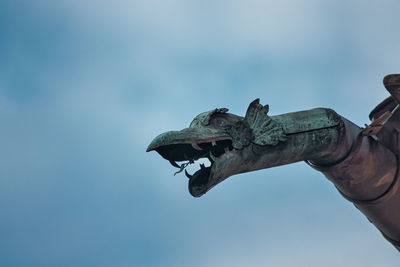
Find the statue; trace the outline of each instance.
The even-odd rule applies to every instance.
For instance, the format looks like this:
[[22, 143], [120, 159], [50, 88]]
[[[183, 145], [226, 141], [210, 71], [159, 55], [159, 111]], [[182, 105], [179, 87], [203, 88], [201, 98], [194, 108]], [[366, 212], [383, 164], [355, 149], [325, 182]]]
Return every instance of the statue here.
[[[216, 185], [231, 176], [236, 174], [303, 161], [313, 168], [323, 173], [334, 185], [343, 197], [350, 201], [381, 231], [382, 235], [400, 251], [400, 181], [399, 177], [400, 115], [397, 111], [400, 101], [400, 74], [392, 74], [384, 78], [384, 85], [391, 95], [374, 109], [370, 114], [371, 124], [364, 128], [360, 128], [331, 109], [321, 108], [284, 114], [276, 116], [268, 116], [269, 106], [260, 104], [258, 98], [250, 104], [244, 117], [228, 113], [228, 109], [220, 108], [200, 114], [194, 118], [189, 127], [179, 131], [169, 131], [158, 136], [150, 144], [146, 151], [155, 150], [181, 172], [189, 165], [200, 158], [208, 158], [212, 164], [208, 167], [201, 164], [200, 169], [191, 175], [185, 169], [185, 173], [189, 180], [189, 191], [192, 196], [199, 197]], [[177, 162], [186, 162], [179, 165]]]

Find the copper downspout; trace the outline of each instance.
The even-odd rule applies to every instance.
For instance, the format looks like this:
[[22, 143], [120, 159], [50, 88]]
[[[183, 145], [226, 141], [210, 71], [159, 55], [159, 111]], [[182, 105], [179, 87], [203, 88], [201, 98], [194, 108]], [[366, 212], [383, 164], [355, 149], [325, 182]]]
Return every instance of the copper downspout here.
[[347, 156], [340, 161], [332, 165], [325, 165], [317, 160], [307, 162], [314, 168], [323, 173], [336, 187], [343, 196], [357, 207], [368, 219], [372, 223], [379, 229], [385, 238], [400, 250], [400, 188], [398, 168], [399, 166], [398, 157], [375, 138], [362, 135], [360, 128], [344, 119], [346, 128], [344, 139], [349, 139], [349, 137], [354, 140], [352, 147]]

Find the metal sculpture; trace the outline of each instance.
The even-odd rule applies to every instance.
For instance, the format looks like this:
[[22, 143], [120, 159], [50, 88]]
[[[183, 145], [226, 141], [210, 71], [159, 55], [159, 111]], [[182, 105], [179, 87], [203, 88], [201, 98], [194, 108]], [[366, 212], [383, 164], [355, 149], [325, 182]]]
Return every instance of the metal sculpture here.
[[[201, 158], [208, 158], [212, 164], [207, 168], [202, 163], [199, 170], [191, 175], [184, 170], [189, 179], [189, 192], [195, 197], [199, 197], [216, 185], [232, 175], [302, 161], [324, 174], [345, 198], [353, 203], [381, 232], [385, 238], [400, 251], [400, 203], [399, 160], [398, 156], [400, 145], [400, 115], [397, 111], [400, 101], [400, 74], [394, 74], [384, 77], [384, 85], [391, 95], [374, 109], [370, 115], [372, 123], [364, 128], [360, 128], [330, 109], [320, 108], [268, 117], [269, 106], [260, 104], [258, 98], [250, 104], [244, 117], [228, 113], [228, 109], [222, 108], [202, 113], [194, 118], [189, 127], [179, 131], [172, 131], [161, 134], [152, 141], [146, 151], [155, 150], [181, 172], [188, 165]], [[185, 162], [178, 166], [177, 161]]]

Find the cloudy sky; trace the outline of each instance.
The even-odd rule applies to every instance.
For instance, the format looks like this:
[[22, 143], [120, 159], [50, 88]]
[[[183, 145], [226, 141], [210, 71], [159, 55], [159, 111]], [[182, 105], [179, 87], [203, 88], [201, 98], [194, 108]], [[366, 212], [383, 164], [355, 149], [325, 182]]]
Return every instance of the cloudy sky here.
[[400, 255], [351, 203], [344, 200], [323, 176], [302, 163], [233, 176], [197, 200], [187, 192], [187, 179], [181, 175], [173, 176], [174, 169], [155, 152], [144, 153], [147, 146], [158, 133], [185, 128], [198, 113], [218, 107], [228, 107], [232, 113], [243, 115], [249, 103], [258, 96], [263, 104], [269, 104], [271, 115], [319, 107], [329, 107], [358, 124], [368, 123], [368, 112], [388, 95], [381, 82], [384, 75], [400, 71], [399, 0], [349, 1], [285, 0], [281, 1], [231, 0], [195, 1], [173, 0], [117, 0], [113, 1], [77, 0], [54, 1], [2, 0], [0, 4], [0, 209], [0, 266], [349, 266], [398, 266]]

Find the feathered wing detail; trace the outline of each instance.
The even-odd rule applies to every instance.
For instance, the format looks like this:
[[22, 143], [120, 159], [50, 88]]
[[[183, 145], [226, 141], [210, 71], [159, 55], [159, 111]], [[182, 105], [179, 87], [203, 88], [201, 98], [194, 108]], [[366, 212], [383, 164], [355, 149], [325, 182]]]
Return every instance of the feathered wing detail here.
[[275, 121], [268, 116], [269, 106], [267, 105], [264, 106], [259, 103], [259, 99], [255, 99], [249, 106], [246, 113], [245, 120], [248, 124], [252, 132], [252, 142], [258, 145], [264, 146], [265, 145], [277, 145], [281, 141], [286, 141], [287, 139], [282, 127], [279, 123]]
[[245, 117], [245, 121], [250, 125], [252, 125], [256, 119], [258, 112], [264, 107], [260, 104], [259, 103], [259, 98], [258, 98], [251, 102], [247, 110]]

